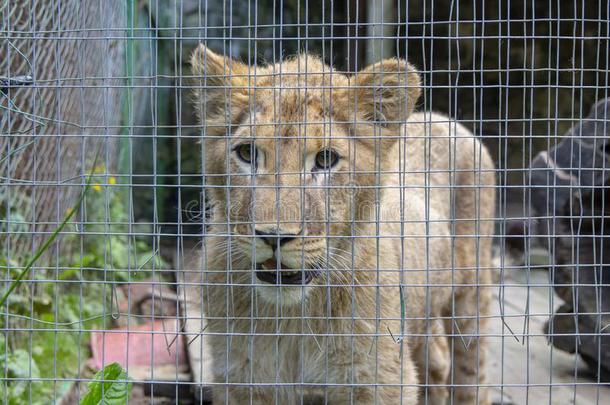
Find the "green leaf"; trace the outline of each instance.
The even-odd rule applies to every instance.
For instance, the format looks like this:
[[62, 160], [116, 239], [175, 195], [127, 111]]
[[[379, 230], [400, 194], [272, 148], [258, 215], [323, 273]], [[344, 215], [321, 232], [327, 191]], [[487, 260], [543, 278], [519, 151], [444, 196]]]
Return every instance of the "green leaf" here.
[[12, 378], [40, 378], [40, 373], [39, 368], [28, 352], [22, 349], [17, 349], [7, 355], [0, 356], [0, 365], [7, 370], [7, 377]]
[[110, 405], [127, 404], [130, 395], [132, 384], [125, 370], [117, 363], [113, 363], [108, 365], [101, 370], [94, 376], [94, 380], [88, 384], [89, 391], [81, 400], [80, 405]]
[[112, 264], [114, 268], [119, 269], [126, 269], [129, 264], [129, 250], [127, 242], [123, 239], [117, 236], [114, 236], [109, 239], [109, 247], [108, 251], [111, 252], [112, 260]]

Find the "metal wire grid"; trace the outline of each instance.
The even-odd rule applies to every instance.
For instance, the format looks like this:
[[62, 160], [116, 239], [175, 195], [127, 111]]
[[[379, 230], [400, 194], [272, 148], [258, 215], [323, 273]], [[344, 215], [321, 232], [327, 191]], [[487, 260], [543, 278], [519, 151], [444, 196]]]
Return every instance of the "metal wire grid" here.
[[[90, 158], [100, 141], [94, 135], [118, 134], [121, 116], [120, 108], [121, 102], [120, 88], [116, 86], [124, 73], [124, 41], [109, 39], [117, 30], [124, 31], [125, 6], [117, 1], [103, 7], [92, 3], [31, 1], [21, 2], [3, 1], [0, 10], [2, 21], [2, 59], [0, 67], [3, 78], [26, 77], [36, 82], [33, 86], [9, 86], [2, 93], [2, 118], [0, 122], [2, 161], [1, 165], [4, 181], [2, 192], [4, 209], [3, 218], [13, 224], [13, 232], [5, 238], [12, 256], [18, 258], [32, 251], [42, 241], [39, 236], [53, 228], [53, 224], [58, 222], [77, 192], [69, 183], [83, 175], [84, 162]], [[110, 168], [116, 161], [116, 140], [104, 142]], [[86, 29], [80, 38], [71, 37], [70, 31]], [[64, 199], [64, 192], [71, 196]]]
[[[243, 333], [210, 331], [204, 311], [208, 276], [206, 246], [213, 237], [248, 239], [256, 256], [255, 233], [234, 232], [233, 226], [251, 224], [252, 220], [214, 222], [206, 194], [227, 188], [205, 171], [205, 144], [212, 136], [195, 120], [191, 92], [210, 88], [211, 77], [192, 75], [187, 58], [196, 43], [202, 42], [219, 54], [250, 62], [246, 75], [257, 75], [256, 62], [276, 63], [299, 51], [317, 53], [324, 61], [352, 74], [380, 59], [397, 55], [417, 64], [424, 90], [417, 108], [447, 113], [447, 128], [463, 123], [488, 147], [495, 162], [497, 208], [493, 217], [472, 218], [478, 225], [494, 220], [499, 236], [493, 250], [498, 277], [488, 283], [494, 294], [491, 313], [474, 317], [488, 326], [469, 333], [457, 330], [424, 333], [425, 370], [434, 369], [428, 341], [435, 336], [457, 336], [449, 350], [451, 361], [457, 348], [479, 337], [487, 338], [486, 386], [496, 402], [604, 403], [610, 395], [604, 383], [607, 310], [605, 264], [608, 112], [603, 103], [587, 117], [589, 106], [608, 97], [608, 4], [501, 2], [473, 7], [451, 2], [334, 2], [321, 7], [307, 2], [117, 2], [35, 1], [2, 3], [2, 74], [6, 78], [30, 74], [34, 82], [27, 89], [12, 87], [2, 94], [2, 233], [6, 287], [41, 242], [28, 245], [34, 238], [46, 239], [82, 190], [88, 191], [76, 221], [64, 229], [47, 258], [39, 261], [4, 306], [3, 402], [32, 403], [54, 400], [77, 404], [92, 377], [89, 347], [101, 354], [102, 365], [118, 350], [136, 389], [171, 385], [169, 391], [145, 390], [151, 400], [173, 399], [177, 402], [210, 400], [207, 388], [221, 386], [227, 393], [235, 382], [213, 376], [208, 339], [219, 336], [229, 342]], [[391, 187], [378, 184], [384, 175], [405, 176], [397, 189], [409, 199], [407, 176], [418, 178], [426, 196], [448, 186], [452, 203], [463, 191], [455, 181], [460, 169], [434, 169], [429, 159], [421, 169], [384, 170], [376, 164], [374, 187], [350, 182], [344, 192], [373, 192], [376, 201]], [[280, 365], [278, 357], [272, 360], [275, 381], [258, 381], [259, 363], [249, 363], [249, 402], [258, 404], [257, 389], [271, 388], [270, 402], [285, 403], [284, 388], [305, 386], [306, 362]], [[377, 328], [360, 336], [396, 340], [396, 350], [417, 335], [408, 329], [419, 317], [362, 318], [353, 312], [333, 320], [399, 321], [399, 331]], [[352, 403], [359, 387], [385, 388], [383, 382], [348, 383], [329, 380], [329, 356], [321, 362], [326, 378], [316, 383], [318, 399], [331, 401], [333, 387], [348, 386]], [[250, 322], [249, 336], [271, 336], [278, 351], [281, 339], [299, 335], [305, 339], [316, 335], [308, 328], [295, 333], [280, 330], [284, 312], [277, 306], [276, 329], [269, 333], [256, 330], [258, 314], [253, 311], [241, 317]], [[401, 220], [401, 226], [420, 223], [427, 229], [422, 236], [399, 234], [402, 239], [424, 238], [426, 247], [441, 236], [430, 229], [449, 220]], [[384, 235], [358, 235], [351, 231], [348, 267], [357, 272], [354, 242], [368, 237], [377, 241], [372, 256], [379, 262]], [[394, 290], [410, 287], [408, 273], [422, 271], [434, 278], [428, 262], [441, 252], [425, 249], [423, 267], [405, 269]], [[303, 121], [286, 122], [277, 110], [273, 113], [274, 140], [283, 126], [296, 125], [305, 145], [312, 140]], [[142, 372], [131, 340], [150, 337], [149, 366]], [[76, 336], [76, 361], [65, 360], [73, 369], [63, 369], [65, 336]], [[377, 282], [367, 285], [342, 284], [351, 289], [370, 287], [376, 291], [376, 307], [385, 288], [378, 276], [393, 269], [378, 269]], [[579, 356], [569, 356], [545, 341], [565, 340], [562, 350], [578, 349], [594, 371], [585, 371]], [[165, 369], [151, 364], [160, 357], [153, 344], [160, 339], [171, 355]], [[424, 377], [416, 383], [426, 403], [436, 385]], [[93, 168], [92, 187], [85, 186], [100, 142], [103, 168]], [[456, 288], [455, 284], [425, 282], [424, 301], [439, 287]], [[331, 317], [308, 317], [303, 299], [299, 320], [330, 323]], [[282, 382], [280, 372], [293, 365], [302, 377]], [[253, 132], [267, 125], [253, 117], [241, 122]], [[553, 328], [567, 318], [574, 330], [563, 333]], [[179, 348], [186, 347], [191, 371], [185, 371]], [[125, 336], [126, 347], [107, 339], [90, 336]], [[435, 186], [430, 179], [445, 173], [451, 182]], [[325, 343], [342, 334], [329, 331], [317, 337]], [[61, 298], [75, 292], [77, 302], [69, 308]], [[227, 283], [227, 306], [232, 304], [235, 284]], [[254, 178], [241, 188], [254, 193], [259, 186]], [[274, 75], [280, 81], [290, 78], [280, 65]], [[67, 179], [77, 187], [69, 194], [60, 183]], [[89, 257], [92, 244], [101, 246], [98, 259]], [[293, 185], [303, 196], [317, 187]], [[161, 329], [146, 329], [155, 320], [163, 320]], [[334, 187], [325, 185], [327, 208]], [[274, 175], [289, 176], [303, 173], [281, 170]], [[381, 217], [371, 224], [378, 227], [390, 224]], [[372, 204], [373, 218], [379, 218], [381, 208]], [[446, 386], [454, 391], [458, 384], [450, 377]], [[141, 301], [138, 288], [151, 286]], [[235, 315], [220, 318], [228, 323], [241, 319]], [[40, 54], [54, 58], [52, 69]], [[456, 273], [454, 240], [450, 254]], [[453, 324], [459, 316], [439, 316]], [[49, 302], [39, 301], [47, 286]], [[348, 373], [358, 355], [352, 350]], [[447, 158], [452, 161], [458, 153], [456, 145]], [[430, 140], [425, 141], [424, 153], [430, 156]], [[401, 203], [397, 208], [403, 218], [407, 208]], [[292, 188], [275, 186], [277, 195]], [[598, 151], [584, 159], [583, 149]], [[277, 141], [276, 156], [286, 153]], [[231, 159], [232, 149], [224, 148], [225, 159]], [[229, 242], [227, 257], [237, 254]], [[326, 247], [341, 237], [327, 237]], [[65, 275], [76, 266], [79, 276]], [[334, 225], [326, 211], [325, 226]], [[322, 288], [338, 287], [328, 280]], [[52, 368], [40, 363], [52, 358]], [[230, 351], [223, 360], [232, 365]], [[319, 122], [328, 129], [328, 117]], [[351, 167], [344, 175], [356, 176]], [[49, 348], [39, 343], [53, 340]]]

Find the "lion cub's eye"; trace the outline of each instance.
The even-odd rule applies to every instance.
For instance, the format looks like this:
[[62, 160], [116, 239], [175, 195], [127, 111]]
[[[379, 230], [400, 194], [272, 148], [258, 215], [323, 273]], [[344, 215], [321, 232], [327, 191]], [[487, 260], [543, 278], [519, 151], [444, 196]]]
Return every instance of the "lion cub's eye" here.
[[319, 151], [316, 156], [315, 160], [315, 164], [317, 169], [326, 170], [331, 168], [336, 165], [339, 159], [339, 155], [333, 150], [328, 148]]
[[249, 143], [242, 143], [244, 144], [237, 145], [234, 150], [239, 158], [246, 163], [253, 163], [256, 165], [257, 162], [258, 152], [256, 148], [253, 144]]

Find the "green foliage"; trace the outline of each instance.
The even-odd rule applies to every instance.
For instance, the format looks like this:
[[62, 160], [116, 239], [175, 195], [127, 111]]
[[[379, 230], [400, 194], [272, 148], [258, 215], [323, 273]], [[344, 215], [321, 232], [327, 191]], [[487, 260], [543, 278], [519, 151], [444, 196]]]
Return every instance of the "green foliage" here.
[[[136, 281], [150, 277], [151, 268], [160, 269], [168, 267], [152, 247], [154, 239], [137, 239], [132, 234], [139, 231], [129, 227], [128, 195], [113, 177], [102, 175], [106, 168], [96, 167], [89, 189], [81, 204], [66, 213], [67, 220], [52, 235], [58, 236], [62, 230], [71, 230], [56, 240], [70, 252], [49, 263], [51, 271], [32, 266], [45, 266], [39, 251], [30, 258], [12, 258], [9, 263], [4, 256], [0, 257], [0, 269], [13, 284], [12, 289], [4, 292], [6, 301], [3, 308], [8, 308], [11, 317], [0, 317], [0, 328], [9, 331], [0, 338], [0, 403], [15, 404], [27, 403], [44, 404], [56, 402], [70, 387], [70, 381], [54, 383], [53, 379], [70, 379], [76, 377], [80, 368], [90, 356], [88, 344], [91, 329], [107, 329], [113, 326], [110, 314], [116, 311], [116, 302], [112, 302], [112, 286], [108, 281], [120, 282], [129, 280]], [[104, 385], [104, 397], [99, 401], [90, 403], [110, 404], [127, 402], [118, 395], [120, 389], [130, 388], [130, 383]], [[31, 330], [26, 332], [10, 331], [16, 327]], [[112, 380], [112, 374], [104, 376], [103, 380]], [[27, 381], [33, 377], [44, 379], [41, 381]], [[19, 214], [11, 212], [11, 222]], [[102, 382], [92, 386], [102, 388]], [[35, 283], [21, 282], [34, 279]], [[138, 233], [151, 233], [149, 229]], [[126, 375], [117, 379], [126, 380]], [[111, 367], [108, 372], [116, 372]]]
[[59, 225], [36, 251], [31, 259], [27, 261], [26, 265], [18, 275], [11, 282], [8, 288], [0, 299], [0, 306], [3, 305], [10, 295], [28, 273], [41, 256], [46, 252], [54, 241], [62, 231], [70, 220], [74, 214], [81, 205], [90, 186], [92, 179], [92, 174], [88, 178], [86, 185], [80, 196], [72, 208], [67, 213], [63, 221]]
[[[77, 247], [82, 241], [83, 251], [76, 250], [72, 256], [64, 259], [66, 266], [75, 269], [88, 269], [87, 272], [94, 272], [98, 273], [107, 272], [111, 279], [121, 281], [143, 279], [150, 275], [146, 270], [167, 268], [157, 251], [151, 249], [153, 242], [152, 237], [147, 240], [137, 239], [130, 235], [130, 222], [127, 208], [129, 195], [123, 192], [113, 176], [96, 176], [85, 204], [85, 220], [83, 226], [82, 233], [78, 235], [71, 235], [65, 243], [72, 243]], [[150, 228], [142, 233], [151, 233]], [[98, 172], [105, 168], [97, 168]]]
[[6, 354], [0, 355], [0, 368], [6, 371], [5, 378], [8, 379], [14, 379], [9, 383], [4, 379], [0, 388], [0, 399], [3, 400], [6, 398], [8, 404], [15, 404], [22, 403], [23, 399], [27, 398], [32, 384], [28, 379], [33, 378], [39, 378], [41, 374], [36, 362], [31, 357], [27, 351], [22, 349], [18, 349]]
[[108, 365], [98, 372], [88, 386], [89, 390], [87, 394], [81, 399], [80, 405], [113, 405], [126, 404], [130, 396], [132, 384], [125, 370], [117, 363], [113, 363]]

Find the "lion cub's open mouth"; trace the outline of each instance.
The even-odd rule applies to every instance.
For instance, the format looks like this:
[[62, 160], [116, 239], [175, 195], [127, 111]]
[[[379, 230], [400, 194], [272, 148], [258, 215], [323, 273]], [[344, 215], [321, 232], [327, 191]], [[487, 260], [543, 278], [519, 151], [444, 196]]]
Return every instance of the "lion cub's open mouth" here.
[[256, 272], [256, 277], [261, 281], [271, 284], [302, 285], [308, 284], [317, 276], [318, 272], [314, 270], [304, 269], [295, 269], [289, 268], [281, 263], [280, 264], [279, 269], [277, 261], [273, 259], [269, 259], [266, 261], [257, 265]]

